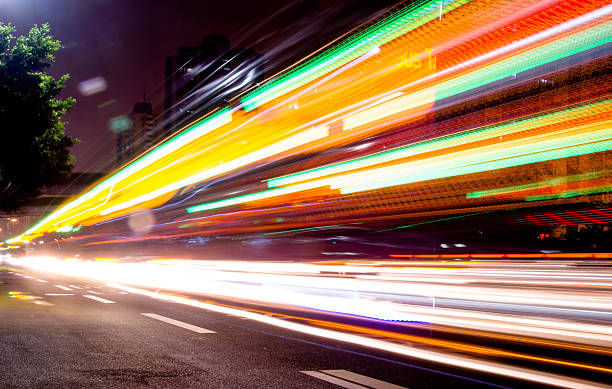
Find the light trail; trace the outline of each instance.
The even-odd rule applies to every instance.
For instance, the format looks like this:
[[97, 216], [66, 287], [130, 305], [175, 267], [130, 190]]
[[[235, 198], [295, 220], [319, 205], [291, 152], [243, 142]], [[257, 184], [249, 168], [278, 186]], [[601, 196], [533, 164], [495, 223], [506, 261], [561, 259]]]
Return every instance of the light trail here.
[[604, 388], [602, 384], [537, 371], [498, 363], [494, 363], [455, 355], [424, 350], [409, 346], [361, 336], [304, 325], [283, 320], [240, 309], [231, 308], [182, 297], [169, 295], [126, 286], [114, 283], [109, 283], [110, 286], [133, 293], [137, 293], [157, 299], [178, 303], [212, 311], [246, 318], [252, 320], [306, 334], [367, 347], [432, 362], [494, 374], [565, 388]]
[[[404, 268], [390, 268], [348, 264], [336, 266], [320, 264], [266, 263], [198, 261], [181, 261], [123, 264], [116, 261], [74, 262], [30, 258], [13, 264], [43, 271], [151, 287], [202, 293], [248, 300], [299, 306], [326, 311], [332, 311], [387, 320], [428, 322], [468, 328], [478, 328], [508, 333], [531, 333], [542, 338], [557, 339], [561, 337], [590, 344], [612, 345], [612, 329], [606, 326], [584, 323], [575, 323], [571, 320], [546, 320], [502, 314], [481, 313], [454, 308], [430, 307], [411, 304], [406, 301], [426, 301], [432, 297], [451, 300], [460, 305], [460, 301], [477, 301], [481, 303], [533, 306], [535, 312], [550, 313], [567, 311], [569, 316], [581, 312], [608, 320], [612, 319], [612, 301], [611, 297], [577, 289], [566, 292], [559, 290], [548, 290], [544, 287], [551, 277], [569, 287], [593, 280], [612, 287], [612, 274], [564, 273], [517, 271], [509, 268], [501, 272], [484, 272], [478, 268], [459, 270]], [[530, 288], [527, 293], [512, 281], [516, 278], [524, 279], [529, 276], [536, 286], [538, 278], [543, 288]], [[319, 277], [322, 272], [326, 274], [355, 274], [351, 277]], [[482, 285], [510, 279], [509, 283], [494, 287]], [[400, 282], [388, 283], [388, 275]], [[367, 273], [367, 279], [358, 275]], [[415, 285], [407, 290], [406, 285]], [[404, 296], [413, 299], [404, 301]], [[371, 295], [381, 296], [387, 297], [367, 297]]]
[[[241, 98], [239, 106], [216, 111], [121, 169], [85, 193], [61, 207], [12, 242], [30, 241], [44, 233], [61, 232], [72, 226], [87, 226], [167, 204], [178, 191], [190, 190], [217, 177], [237, 174], [282, 159], [335, 148], [378, 134], [419, 123], [430, 125], [428, 117], [488, 95], [511, 92], [522, 84], [557, 78], [560, 69], [548, 65], [562, 61], [561, 72], [589, 65], [607, 57], [605, 49], [610, 43], [612, 5], [592, 0], [579, 5], [569, 2], [525, 1], [521, 7], [508, 1], [463, 1], [425, 2], [399, 10], [291, 69], [273, 77]], [[283, 175], [257, 177], [268, 184], [270, 191], [254, 191], [252, 183], [240, 188], [241, 196], [226, 198], [205, 190], [196, 193], [210, 200], [186, 208], [188, 212], [213, 211], [221, 207], [241, 206], [254, 201], [264, 207], [272, 201], [286, 204], [297, 200], [318, 208], [313, 199], [346, 196], [357, 200], [363, 191], [375, 191], [443, 179], [451, 182], [461, 177], [545, 162], [555, 164], [567, 159], [611, 151], [610, 122], [604, 118], [610, 107], [605, 95], [569, 104], [552, 102], [530, 114], [516, 113], [502, 121], [503, 105], [494, 123], [469, 122], [444, 136], [427, 136], [428, 140], [397, 147], [389, 151], [361, 149], [360, 156], [334, 163], [303, 170], [299, 164], [287, 166]], [[595, 184], [574, 189], [554, 188], [554, 193], [525, 194], [514, 201], [535, 202], [610, 192], [608, 184]], [[492, 16], [519, 8], [523, 19], [514, 16], [501, 19]], [[474, 53], [464, 51], [470, 42], [480, 42]], [[574, 176], [576, 185], [582, 185], [581, 172]], [[487, 196], [471, 196], [472, 201], [485, 201]], [[609, 179], [609, 171], [603, 169], [602, 183]], [[480, 26], [477, 20], [491, 20], [491, 25]], [[405, 165], [405, 158], [422, 158]], [[442, 164], [426, 153], [436, 153]], [[552, 11], [558, 19], [546, 18]], [[378, 171], [371, 164], [381, 164]], [[435, 28], [436, 34], [426, 33]]]
[[[612, 319], [612, 301], [609, 297], [588, 292], [550, 290], [545, 288], [524, 290], [516, 286], [487, 288], [493, 299], [483, 297], [477, 283], [519, 274], [556, 277], [567, 280], [569, 286], [589, 277], [606, 277], [612, 287], [612, 273], [601, 274], [601, 269], [564, 273], [557, 271], [556, 263], [546, 264], [536, 270], [530, 268], [528, 263], [520, 267], [503, 263], [472, 263], [463, 269], [427, 268], [418, 265], [382, 267], [376, 262], [359, 261], [336, 265], [321, 263], [271, 263], [164, 260], [147, 263], [69, 262], [47, 258], [11, 261], [11, 265], [24, 266], [32, 270], [105, 281], [112, 286], [126, 291], [239, 316], [311, 335], [354, 343], [419, 359], [549, 384], [546, 377], [557, 377], [552, 381], [561, 387], [598, 387], [598, 384], [509, 365], [490, 359], [523, 360], [609, 374], [609, 368], [578, 361], [571, 361], [462, 342], [450, 341], [332, 321], [280, 314], [311, 324], [307, 325], [268, 316], [265, 311], [241, 308], [221, 303], [204, 302], [164, 293], [152, 292], [142, 288], [200, 294], [213, 299], [224, 298], [270, 306], [282, 306], [319, 311], [323, 310], [361, 316], [372, 307], [379, 314], [389, 313], [388, 320], [402, 320], [398, 315], [406, 315], [413, 321], [396, 324], [408, 328], [436, 324], [486, 340], [489, 335], [506, 340], [517, 339], [522, 343], [552, 345], [581, 351], [609, 354], [612, 344], [612, 333], [609, 325], [597, 325], [587, 322], [595, 317], [601, 322], [609, 323]], [[371, 273], [374, 268], [380, 275], [393, 274], [401, 280], [392, 294], [383, 278], [373, 288], [371, 281], [341, 275], [360, 272]], [[436, 281], [441, 276], [454, 277], [478, 279], [452, 288], [454, 297], [438, 294], [430, 287], [437, 285], [442, 292], [447, 286]], [[562, 313], [550, 308], [542, 298], [545, 294], [572, 309], [561, 318]], [[601, 303], [599, 312], [589, 311], [583, 302], [591, 296]], [[392, 343], [387, 340], [392, 339], [435, 347], [430, 352], [405, 344]], [[432, 277], [428, 282], [412, 281], [413, 270]], [[480, 310], [467, 308], [466, 303], [488, 303]], [[525, 295], [526, 300], [517, 305], [512, 296]], [[433, 296], [439, 302], [434, 306], [425, 305]], [[470, 353], [470, 357], [455, 355], [457, 351]], [[418, 304], [414, 304], [414, 297], [425, 297]], [[524, 313], [527, 305], [536, 309]], [[428, 286], [429, 290], [423, 295], [423, 288]], [[332, 276], [332, 271], [338, 271], [338, 276]], [[460, 289], [465, 296], [457, 296]], [[498, 309], [506, 313], [495, 313]]]
[[[610, 57], [612, 41], [612, 5], [604, 1], [493, 0], [423, 1], [393, 11], [237, 97], [228, 107], [208, 114], [62, 206], [10, 243], [27, 242], [44, 235], [39, 244], [26, 246], [29, 256], [8, 263], [39, 272], [93, 279], [143, 295], [238, 316], [314, 336], [348, 342], [427, 361], [562, 387], [604, 386], [575, 378], [592, 374], [597, 380], [612, 373], [606, 363], [593, 363], [593, 354], [605, 361], [612, 355], [612, 265], [605, 234], [609, 234], [612, 142]], [[527, 231], [540, 241], [525, 250], [491, 249], [490, 231], [507, 231]], [[242, 259], [261, 249], [265, 261], [197, 260], [231, 257], [236, 246]], [[195, 253], [193, 261], [156, 256], [159, 246], [166, 252]], [[540, 369], [562, 369], [567, 377], [524, 368], [525, 363]], [[591, 243], [581, 235], [588, 229], [600, 240]], [[206, 302], [179, 296], [176, 292], [211, 300]], [[567, 358], [549, 354], [548, 348], [567, 353]], [[438, 232], [448, 226], [459, 226], [450, 233]], [[389, 260], [343, 260], [376, 257]], [[297, 261], [273, 262], [273, 257]], [[299, 251], [313, 247], [313, 255]], [[142, 231], [130, 225], [142, 222]]]

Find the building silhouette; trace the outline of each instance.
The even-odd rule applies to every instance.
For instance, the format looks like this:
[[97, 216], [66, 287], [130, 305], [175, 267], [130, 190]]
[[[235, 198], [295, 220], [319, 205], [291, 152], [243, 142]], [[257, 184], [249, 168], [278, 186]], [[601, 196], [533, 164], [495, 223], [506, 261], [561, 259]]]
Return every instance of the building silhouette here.
[[117, 152], [116, 156], [118, 165], [125, 163], [134, 157], [150, 148], [157, 136], [156, 131], [156, 122], [153, 110], [152, 105], [144, 100], [135, 104], [130, 114], [125, 117], [125, 128], [117, 132]]
[[117, 125], [113, 129], [116, 133], [116, 163], [120, 165], [149, 149], [155, 142], [172, 134], [212, 109], [229, 104], [231, 99], [263, 80], [265, 71], [263, 56], [248, 48], [231, 48], [229, 40], [224, 35], [213, 34], [205, 36], [200, 46], [180, 46], [175, 56], [167, 57], [165, 63], [165, 79], [163, 114], [154, 115], [152, 105], [144, 100], [135, 104], [130, 114], [114, 119]]
[[181, 46], [176, 56], [168, 57], [165, 62], [165, 85], [164, 118], [163, 129], [166, 136], [210, 110], [227, 104], [234, 97], [263, 80], [265, 71], [263, 56], [248, 48], [230, 48], [230, 42], [224, 35], [212, 34], [204, 37], [200, 46]]

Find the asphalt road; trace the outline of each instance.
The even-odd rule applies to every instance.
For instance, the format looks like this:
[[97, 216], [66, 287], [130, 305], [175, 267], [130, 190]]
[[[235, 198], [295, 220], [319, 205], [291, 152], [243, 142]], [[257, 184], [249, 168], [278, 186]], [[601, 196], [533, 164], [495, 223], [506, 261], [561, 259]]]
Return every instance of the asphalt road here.
[[2, 269], [0, 276], [0, 388], [338, 388], [421, 388], [526, 387], [524, 382], [430, 364], [367, 348], [298, 333], [235, 316], [208, 311], [119, 290], [91, 281], [38, 274], [27, 271], [14, 272]]

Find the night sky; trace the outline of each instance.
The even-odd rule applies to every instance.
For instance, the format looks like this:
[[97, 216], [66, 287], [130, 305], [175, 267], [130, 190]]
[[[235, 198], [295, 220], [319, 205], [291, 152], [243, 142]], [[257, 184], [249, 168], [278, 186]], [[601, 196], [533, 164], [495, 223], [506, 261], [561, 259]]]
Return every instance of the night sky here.
[[[141, 101], [144, 93], [154, 106], [161, 106], [163, 99], [164, 61], [167, 56], [175, 55], [178, 47], [184, 45], [198, 46], [204, 36], [210, 33], [226, 34], [234, 47], [253, 47], [266, 56], [266, 68], [273, 69], [306, 55], [313, 49], [330, 40], [364, 20], [391, 2], [354, 0], [341, 1], [321, 0], [289, 1], [275, 0], [248, 1], [156, 0], [0, 0], [0, 21], [16, 25], [19, 35], [26, 34], [32, 25], [49, 22], [54, 36], [62, 41], [65, 47], [56, 54], [56, 62], [49, 72], [56, 76], [69, 72], [71, 78], [63, 95], [76, 97], [77, 105], [64, 117], [69, 123], [66, 130], [69, 135], [80, 139], [81, 143], [71, 149], [76, 158], [75, 171], [101, 171], [109, 169], [115, 159], [115, 134], [108, 129], [108, 119], [129, 112], [135, 102]], [[78, 90], [79, 83], [95, 77], [103, 77], [107, 84], [106, 90], [86, 97]]]

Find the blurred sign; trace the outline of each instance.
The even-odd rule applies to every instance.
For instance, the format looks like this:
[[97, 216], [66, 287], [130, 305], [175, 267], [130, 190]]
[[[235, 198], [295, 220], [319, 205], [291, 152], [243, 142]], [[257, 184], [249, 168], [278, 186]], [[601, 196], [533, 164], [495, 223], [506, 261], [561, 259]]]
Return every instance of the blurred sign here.
[[109, 129], [117, 133], [125, 131], [131, 128], [132, 124], [132, 120], [129, 116], [125, 115], [121, 115], [110, 119], [108, 122]]
[[89, 96], [103, 91], [107, 89], [108, 85], [106, 81], [103, 77], [99, 76], [81, 82], [78, 84], [78, 88], [81, 93], [85, 96]]

